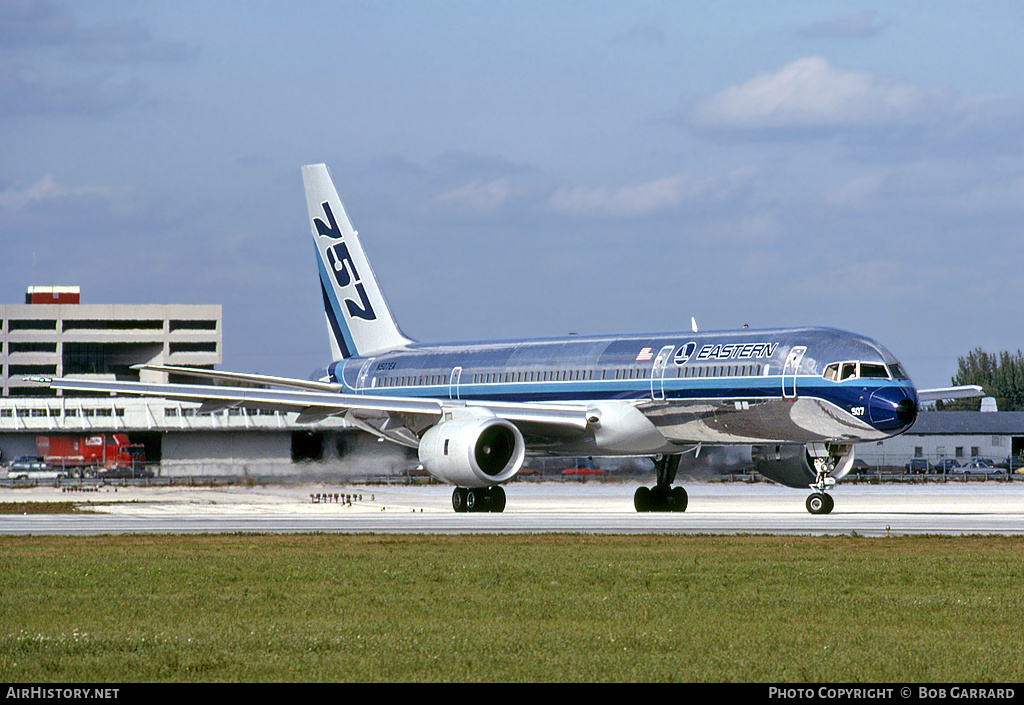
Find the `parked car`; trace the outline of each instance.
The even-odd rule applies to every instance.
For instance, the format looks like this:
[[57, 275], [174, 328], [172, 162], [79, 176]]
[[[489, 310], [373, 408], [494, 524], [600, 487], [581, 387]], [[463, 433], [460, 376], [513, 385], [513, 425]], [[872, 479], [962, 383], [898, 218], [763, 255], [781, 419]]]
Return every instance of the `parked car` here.
[[62, 479], [68, 477], [66, 473], [51, 466], [41, 456], [17, 456], [8, 468], [7, 477], [20, 480], [43, 480]]
[[607, 475], [606, 471], [597, 467], [592, 458], [578, 458], [572, 467], [563, 470], [563, 475], [574, 476]]
[[121, 479], [144, 478], [150, 478], [154, 477], [153, 471], [147, 468], [141, 468], [135, 469], [125, 466], [118, 466], [97, 472], [96, 477], [100, 479]]
[[564, 470], [563, 471], [563, 475], [570, 476], [584, 476], [605, 475], [608, 473], [604, 470], [599, 468], [569, 468]]
[[850, 471], [850, 474], [856, 475], [860, 474], [864, 474], [868, 472], [869, 468], [868, 464], [864, 461], [860, 459], [855, 459], [852, 464]]
[[913, 458], [905, 465], [907, 473], [917, 474], [928, 473], [931, 469], [928, 461], [924, 458]]
[[997, 467], [985, 459], [981, 458], [973, 458], [961, 467], [953, 469], [953, 472], [958, 474], [973, 475], [985, 475], [1004, 474], [1007, 472], [1003, 468]]
[[955, 469], [961, 467], [959, 462], [957, 460], [950, 458], [946, 458], [935, 464], [934, 469], [940, 473], [947, 473], [955, 471]]

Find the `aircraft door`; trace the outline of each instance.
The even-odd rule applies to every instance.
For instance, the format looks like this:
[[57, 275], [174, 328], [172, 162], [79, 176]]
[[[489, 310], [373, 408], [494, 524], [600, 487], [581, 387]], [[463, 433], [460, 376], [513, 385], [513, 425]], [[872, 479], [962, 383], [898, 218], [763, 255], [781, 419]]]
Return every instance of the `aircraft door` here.
[[668, 361], [670, 360], [674, 349], [673, 345], [667, 345], [660, 350], [654, 361], [651, 376], [651, 394], [653, 400], [664, 400], [664, 377]]
[[374, 360], [373, 358], [366, 360], [360, 369], [356, 383], [356, 388], [357, 392], [365, 389], [366, 381], [372, 364]]
[[462, 369], [462, 366], [453, 368], [450, 378], [450, 399], [459, 399], [459, 387]]
[[798, 369], [801, 361], [806, 351], [806, 346], [795, 346], [789, 351], [782, 373], [782, 395], [785, 400], [795, 400], [797, 396], [796, 382]]

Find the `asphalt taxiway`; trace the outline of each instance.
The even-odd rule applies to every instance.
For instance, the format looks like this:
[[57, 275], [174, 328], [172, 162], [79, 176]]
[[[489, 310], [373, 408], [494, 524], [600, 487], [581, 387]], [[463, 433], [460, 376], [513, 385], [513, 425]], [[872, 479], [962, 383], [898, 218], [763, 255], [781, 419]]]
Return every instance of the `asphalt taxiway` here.
[[341, 485], [190, 488], [165, 487], [103, 487], [91, 492], [69, 492], [60, 488], [0, 489], [0, 502], [74, 502], [85, 511], [69, 514], [0, 514], [0, 535], [86, 535], [135, 533], [316, 532], [363, 533], [517, 533], [550, 532], [629, 534], [769, 534], [893, 536], [915, 534], [1024, 534], [1024, 482], [953, 483], [940, 484], [842, 485], [834, 491], [835, 509], [829, 516], [810, 515], [803, 506], [808, 492], [762, 483], [688, 483], [689, 505], [684, 513], [635, 513], [632, 502], [634, 483], [513, 483], [507, 486], [507, 507], [502, 514], [455, 514], [451, 507], [451, 488], [437, 485]]

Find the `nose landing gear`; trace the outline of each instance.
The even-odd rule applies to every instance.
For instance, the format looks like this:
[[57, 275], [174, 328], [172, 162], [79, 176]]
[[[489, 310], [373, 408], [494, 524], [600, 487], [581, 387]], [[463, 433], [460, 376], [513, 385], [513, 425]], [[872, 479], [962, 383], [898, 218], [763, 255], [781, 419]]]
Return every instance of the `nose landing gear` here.
[[808, 511], [812, 514], [829, 514], [834, 507], [834, 500], [829, 494], [822, 492], [815, 492], [808, 497], [805, 504]]
[[829, 476], [838, 463], [837, 459], [830, 457], [817, 457], [812, 459], [815, 472], [815, 481], [810, 487], [815, 491], [807, 498], [805, 505], [809, 513], [819, 515], [831, 513], [834, 507], [834, 499], [825, 491], [835, 485], [835, 479]]

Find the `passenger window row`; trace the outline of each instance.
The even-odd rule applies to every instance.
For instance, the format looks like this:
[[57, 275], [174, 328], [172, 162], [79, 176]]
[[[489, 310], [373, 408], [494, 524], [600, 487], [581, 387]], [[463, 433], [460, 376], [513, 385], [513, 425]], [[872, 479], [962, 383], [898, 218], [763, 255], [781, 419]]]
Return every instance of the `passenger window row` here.
[[[634, 380], [651, 378], [652, 366], [595, 370], [539, 370], [529, 371], [473, 373], [471, 384], [574, 381], [601, 380]], [[757, 364], [746, 365], [688, 365], [676, 368], [675, 377], [680, 378], [689, 378], [753, 376], [762, 376], [764, 366]], [[400, 375], [376, 377], [371, 380], [371, 387], [386, 388], [412, 386], [436, 386], [449, 384], [450, 376], [443, 374], [427, 374], [423, 375]]]

